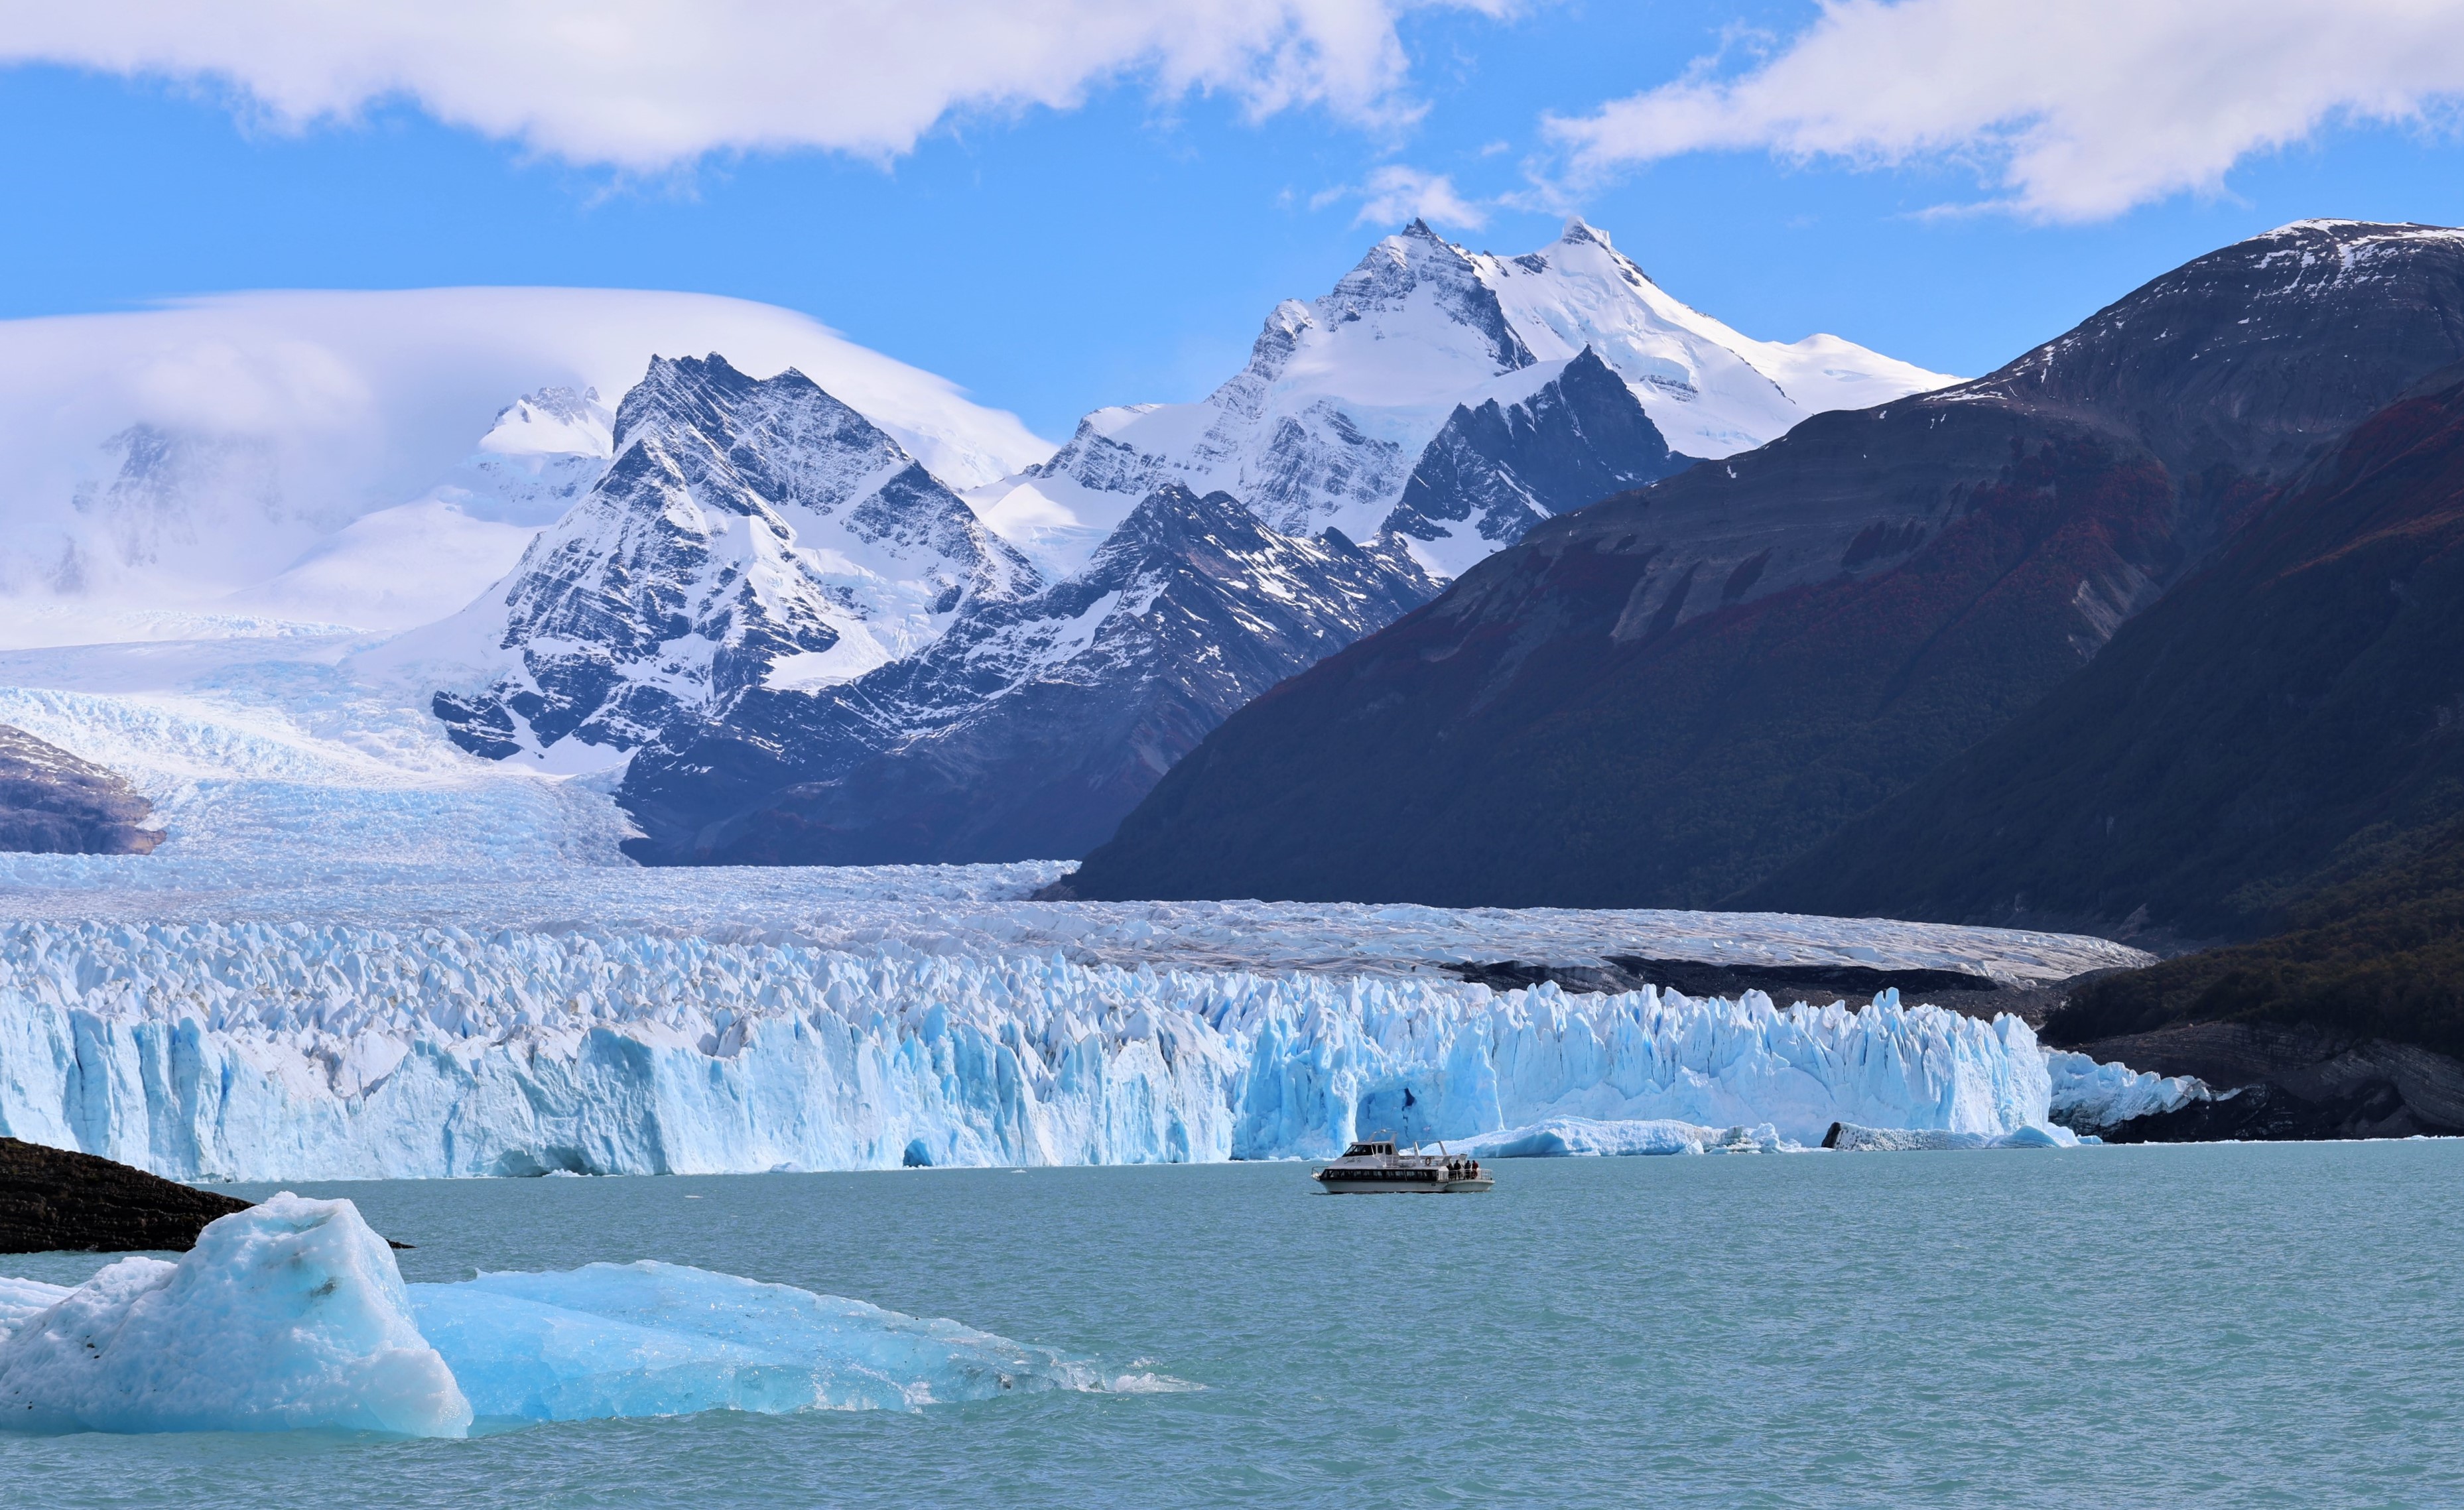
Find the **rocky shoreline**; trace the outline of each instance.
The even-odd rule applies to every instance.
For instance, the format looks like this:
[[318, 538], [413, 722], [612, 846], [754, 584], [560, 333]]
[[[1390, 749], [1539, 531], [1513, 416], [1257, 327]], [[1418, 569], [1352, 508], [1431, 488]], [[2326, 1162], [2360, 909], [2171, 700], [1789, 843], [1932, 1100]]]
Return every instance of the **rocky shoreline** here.
[[222, 1216], [251, 1208], [251, 1202], [191, 1187], [101, 1157], [0, 1137], [0, 1253], [165, 1251], [186, 1252], [206, 1225]]

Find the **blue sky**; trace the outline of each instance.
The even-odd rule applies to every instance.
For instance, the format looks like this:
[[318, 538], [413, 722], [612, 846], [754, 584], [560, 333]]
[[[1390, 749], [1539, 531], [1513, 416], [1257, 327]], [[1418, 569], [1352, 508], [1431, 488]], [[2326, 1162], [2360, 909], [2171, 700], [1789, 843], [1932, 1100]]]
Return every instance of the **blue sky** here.
[[[1565, 208], [1580, 209], [1677, 295], [1757, 336], [1786, 339], [1826, 329], [1935, 369], [1979, 373], [2198, 252], [2304, 215], [2464, 222], [2464, 177], [2444, 75], [2411, 79], [2408, 108], [2300, 105], [2277, 128], [2182, 144], [2181, 119], [2202, 127], [2232, 114], [2231, 88], [2183, 91], [2041, 169], [2027, 165], [2033, 130], [2157, 94], [2118, 60], [2101, 95], [2047, 92], [2006, 120], [1951, 88], [1893, 119], [1873, 118], [1871, 77], [2058, 74], [2060, 38], [1970, 36], [1982, 59], [1911, 55], [1885, 11], [1969, 11], [1986, 0], [1916, 0], [1825, 33], [1814, 5], [1565, 2], [1485, 12], [1404, 9], [1391, 20], [1403, 66], [1367, 103], [1335, 95], [1277, 109], [1254, 88], [1181, 89], [1161, 66], [1096, 71], [1065, 108], [957, 98], [901, 154], [829, 145], [836, 125], [811, 127], [812, 144], [685, 146], [645, 168], [640, 147], [594, 145], [588, 129], [490, 128], [437, 90], [397, 87], [339, 115], [294, 107], [243, 65], [124, 65], [90, 37], [1, 49], [0, 120], [13, 149], [0, 158], [0, 317], [117, 310], [173, 295], [241, 289], [530, 283], [688, 289], [801, 309], [893, 356], [946, 375], [1056, 438], [1092, 405], [1195, 398], [1236, 368], [1275, 300], [1320, 294], [1390, 223], [1360, 224], [1363, 186], [1381, 170], [1445, 179], [1460, 208], [1442, 230], [1475, 248], [1522, 252], [1553, 238]], [[2174, 32], [2145, 37], [2145, 66], [2173, 83], [2215, 8], [2152, 1], [2132, 11], [2180, 11]], [[1544, 123], [1646, 96], [1652, 117], [1612, 145]], [[2144, 174], [2146, 142], [2170, 142], [2189, 186]], [[2420, 38], [2390, 31], [2373, 42], [2387, 70], [2423, 52]], [[2365, 55], [2345, 97], [2384, 87]], [[2283, 0], [2294, 23], [2337, 13]], [[2298, 26], [2279, 51], [2303, 67]]]

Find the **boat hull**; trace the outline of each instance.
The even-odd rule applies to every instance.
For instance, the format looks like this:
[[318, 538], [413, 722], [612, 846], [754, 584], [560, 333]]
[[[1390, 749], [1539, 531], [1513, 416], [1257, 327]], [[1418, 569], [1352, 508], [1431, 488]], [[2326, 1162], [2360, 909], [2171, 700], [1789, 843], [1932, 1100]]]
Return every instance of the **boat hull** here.
[[1494, 1178], [1485, 1175], [1471, 1179], [1409, 1181], [1338, 1174], [1321, 1174], [1316, 1178], [1327, 1193], [1476, 1193], [1488, 1192], [1494, 1185]]

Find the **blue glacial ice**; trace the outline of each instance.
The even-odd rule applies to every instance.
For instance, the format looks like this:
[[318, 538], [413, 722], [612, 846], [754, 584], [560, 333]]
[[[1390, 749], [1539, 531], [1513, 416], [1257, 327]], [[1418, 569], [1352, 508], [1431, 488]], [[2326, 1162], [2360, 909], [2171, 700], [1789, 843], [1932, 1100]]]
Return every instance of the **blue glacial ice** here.
[[2212, 1099], [2212, 1090], [2196, 1077], [2167, 1077], [2112, 1062], [2101, 1062], [2080, 1052], [2044, 1050], [2052, 1088], [2048, 1112], [2056, 1122], [2081, 1131], [2116, 1125], [2134, 1118], [2172, 1111], [2193, 1102]]
[[1772, 1124], [1719, 1128], [1667, 1119], [1604, 1121], [1586, 1117], [1558, 1116], [1529, 1126], [1479, 1134], [1453, 1146], [1451, 1150], [1487, 1158], [1569, 1157], [1765, 1152], [1801, 1149], [1804, 1146], [1782, 1138]]
[[2028, 1026], [1880, 999], [1868, 1010], [1706, 999], [1649, 990], [1612, 996], [1506, 992], [1430, 977], [1133, 970], [1046, 958], [922, 954], [891, 944], [858, 952], [583, 930], [557, 933], [258, 924], [28, 924], [0, 929], [0, 1131], [185, 1177], [274, 1180], [493, 1174], [759, 1171], [935, 1165], [1045, 1165], [1330, 1156], [1359, 1131], [1459, 1139], [1564, 1118], [1756, 1127], [1810, 1144], [1834, 1122], [1995, 1134], [2047, 1123], [2053, 1087]]
[[195, 1249], [176, 1261], [125, 1258], [75, 1288], [0, 1278], [0, 1426], [33, 1433], [321, 1429], [460, 1437], [476, 1422], [687, 1414], [718, 1408], [771, 1413], [816, 1409], [902, 1409], [1039, 1390], [1172, 1388], [1148, 1376], [1108, 1381], [1086, 1366], [947, 1321], [916, 1319], [848, 1300], [667, 1263], [595, 1264], [563, 1273], [489, 1274], [462, 1283], [404, 1284], [390, 1251], [347, 1200], [308, 1200], [286, 1193], [209, 1225]]
[[0, 1280], [0, 1421], [16, 1430], [124, 1432], [329, 1428], [423, 1435], [460, 1435], [472, 1422], [472, 1411], [446, 1362], [420, 1333], [391, 1252], [346, 1202], [307, 1200], [287, 1193], [209, 1225], [193, 1249], [175, 1262], [142, 1257], [121, 1258], [74, 1289]]
[[902, 1409], [1059, 1389], [1100, 1390], [1105, 1382], [1085, 1366], [944, 1320], [920, 1320], [856, 1302], [682, 1266], [646, 1261], [624, 1265], [601, 1263], [563, 1273], [488, 1274], [461, 1283], [412, 1285], [411, 1302], [420, 1328], [443, 1355], [479, 1417], [539, 1420], [681, 1414], [720, 1408], [772, 1413], [812, 1409]]

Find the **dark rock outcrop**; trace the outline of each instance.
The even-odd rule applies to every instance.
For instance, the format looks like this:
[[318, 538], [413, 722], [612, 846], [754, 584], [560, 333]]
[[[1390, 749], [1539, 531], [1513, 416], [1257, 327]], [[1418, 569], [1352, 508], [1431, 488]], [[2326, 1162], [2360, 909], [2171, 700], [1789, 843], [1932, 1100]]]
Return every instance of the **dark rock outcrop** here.
[[49, 1252], [187, 1251], [207, 1223], [250, 1207], [250, 1202], [184, 1185], [102, 1157], [0, 1137], [0, 1253]]
[[2196, 1076], [2217, 1092], [2217, 1099], [2093, 1130], [2116, 1143], [2370, 1138], [2464, 1134], [2464, 1062], [2418, 1046], [2354, 1037], [2308, 1026], [2280, 1027], [2230, 1022], [2178, 1023], [2156, 1031], [2062, 1045], [2157, 1074]]
[[164, 840], [164, 832], [143, 826], [153, 805], [115, 772], [84, 760], [11, 726], [0, 725], [0, 851], [74, 854], [146, 854]]
[[[1441, 557], [1460, 554], [1464, 563], [1519, 539], [1540, 521], [1685, 470], [1697, 459], [1673, 452], [1626, 383], [1588, 346], [1551, 382], [1520, 403], [1457, 406], [1445, 427], [1424, 450], [1383, 529], [1425, 542]], [[1482, 543], [1458, 549], [1448, 543], [1463, 532]]]
[[1441, 600], [1244, 708], [1179, 765], [1072, 879], [1089, 898], [1254, 897], [1478, 905], [1712, 906], [1734, 896], [2010, 720], [2078, 670], [2128, 621], [2210, 558], [2277, 481], [2429, 374], [2464, 358], [2464, 234], [2429, 228], [2305, 222], [2197, 259], [1984, 380], [1861, 411], [1815, 416], [1775, 443], [1551, 520], [1463, 575]]

